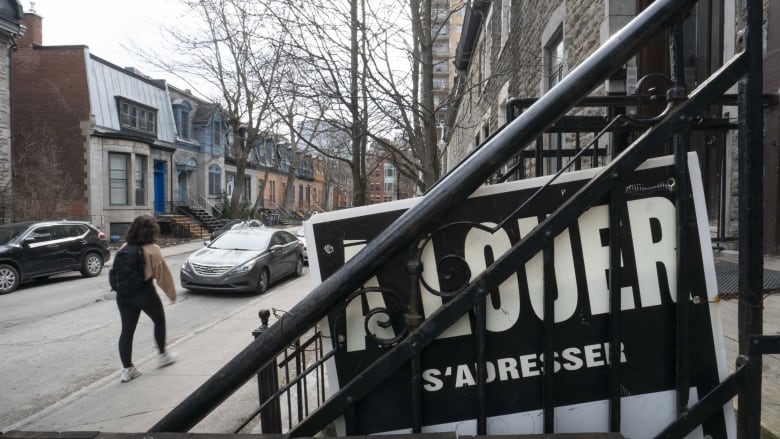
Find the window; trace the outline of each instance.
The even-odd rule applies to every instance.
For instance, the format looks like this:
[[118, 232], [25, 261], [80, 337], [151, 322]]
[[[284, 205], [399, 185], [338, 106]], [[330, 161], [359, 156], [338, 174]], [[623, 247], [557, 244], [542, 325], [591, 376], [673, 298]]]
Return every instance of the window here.
[[276, 201], [276, 188], [275, 181], [270, 181], [269, 184], [269, 199], [272, 203]]
[[225, 186], [226, 192], [227, 197], [232, 197], [234, 189], [235, 189], [235, 173], [230, 172], [226, 172], [225, 178], [226, 184]]
[[432, 48], [432, 52], [434, 57], [445, 57], [449, 56], [449, 44], [450, 43], [447, 42], [443, 43], [434, 43], [434, 44]]
[[245, 176], [244, 179], [244, 184], [242, 192], [242, 200], [249, 201], [247, 200], [252, 200], [251, 192], [251, 188], [252, 184], [251, 183], [252, 177], [250, 176]]
[[562, 31], [558, 31], [545, 48], [545, 64], [547, 68], [547, 76], [546, 85], [548, 90], [561, 81], [563, 74], [563, 38]]
[[485, 31], [483, 47], [481, 51], [480, 65], [482, 78], [481, 79], [483, 88], [489, 79], [491, 74], [492, 41], [492, 32], [493, 30], [491, 16], [492, 18], [492, 10], [487, 13], [487, 19], [484, 26]]
[[221, 194], [221, 168], [217, 165], [210, 165], [208, 170], [209, 176], [209, 192], [208, 192], [210, 196], [217, 196]]
[[385, 182], [384, 187], [384, 192], [389, 193], [395, 192], [394, 191], [394, 183], [392, 182]]
[[394, 177], [395, 175], [395, 168], [390, 164], [385, 164], [385, 177]]
[[146, 174], [146, 157], [136, 155], [135, 160], [135, 167], [134, 171], [135, 175], [135, 204], [140, 206], [146, 204], [145, 196], [146, 192], [145, 178]]
[[109, 201], [111, 205], [128, 205], [128, 182], [129, 162], [130, 156], [127, 154], [109, 153]]
[[143, 105], [126, 100], [118, 97], [120, 113], [120, 124], [123, 129], [128, 129], [144, 133], [156, 135], [156, 126], [157, 110]]
[[220, 121], [215, 121], [212, 126], [212, 133], [213, 135], [212, 142], [214, 146], [220, 146], [222, 141], [223, 133], [222, 125]]
[[[561, 81], [563, 74], [564, 59], [563, 34], [560, 28], [554, 34], [545, 48], [546, 84], [546, 89], [549, 90]], [[559, 152], [556, 156], [544, 159], [545, 164], [544, 168], [547, 175], [557, 171], [562, 165]], [[547, 136], [548, 140], [546, 149], [554, 151], [559, 151], [562, 147], [562, 133], [552, 133]]]
[[174, 105], [174, 114], [177, 131], [180, 137], [187, 139], [191, 138], [192, 131], [191, 130], [192, 126], [190, 117], [192, 109], [191, 105], [186, 100]]
[[303, 185], [299, 185], [298, 190], [298, 206], [301, 207], [303, 206]]
[[511, 23], [511, 0], [501, 0], [501, 35], [500, 39], [501, 49], [505, 46], [509, 36]]

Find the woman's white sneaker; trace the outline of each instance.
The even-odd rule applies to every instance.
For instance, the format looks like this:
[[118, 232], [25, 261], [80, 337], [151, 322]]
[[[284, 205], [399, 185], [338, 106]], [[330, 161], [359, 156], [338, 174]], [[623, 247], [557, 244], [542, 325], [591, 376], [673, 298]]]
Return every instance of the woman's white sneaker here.
[[159, 355], [158, 360], [158, 367], [160, 368], [173, 364], [176, 360], [176, 353], [166, 351], [166, 352]]
[[141, 375], [141, 373], [137, 368], [133, 367], [128, 367], [130, 368], [124, 368], [121, 373], [121, 381], [123, 382], [127, 382]]

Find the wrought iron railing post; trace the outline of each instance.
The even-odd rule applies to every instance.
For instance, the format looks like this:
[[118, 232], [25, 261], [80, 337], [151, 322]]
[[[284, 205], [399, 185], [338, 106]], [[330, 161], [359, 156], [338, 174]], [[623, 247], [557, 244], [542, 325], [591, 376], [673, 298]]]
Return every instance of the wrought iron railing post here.
[[[414, 331], [421, 325], [423, 318], [420, 309], [420, 278], [423, 268], [421, 260], [423, 245], [418, 244], [417, 248], [412, 248], [406, 268], [410, 283], [410, 291], [405, 318], [407, 326], [410, 332]], [[422, 429], [422, 370], [421, 353], [417, 352], [412, 359], [411, 365], [412, 369], [411, 387], [412, 399], [412, 433], [420, 433]]]
[[554, 336], [555, 308], [555, 296], [557, 289], [555, 281], [554, 254], [554, 235], [547, 229], [544, 233], [545, 245], [542, 252], [543, 258], [543, 376], [543, 411], [544, 433], [549, 434], [554, 433], [555, 399], [554, 359], [555, 340]]
[[621, 261], [621, 216], [620, 203], [624, 200], [621, 193], [622, 185], [610, 194], [609, 213], [609, 292], [610, 301], [609, 330], [609, 369], [608, 382], [610, 403], [609, 422], [611, 432], [619, 432], [621, 428], [622, 407], [621, 402], [621, 386], [620, 361], [622, 336], [621, 325], [622, 300]]
[[[676, 203], [677, 237], [676, 266], [677, 270], [676, 277], [677, 291], [672, 292], [676, 298], [676, 368], [675, 372], [677, 393], [676, 398], [676, 406], [677, 414], [681, 415], [688, 410], [690, 379], [688, 351], [689, 327], [689, 284], [688, 280], [689, 272], [689, 266], [686, 262], [689, 244], [688, 227], [689, 216], [688, 211], [689, 194], [687, 153], [689, 148], [688, 133], [683, 130], [673, 136], [677, 193]], [[683, 23], [678, 21], [673, 28], [671, 42], [671, 75], [674, 86], [667, 92], [668, 102], [679, 102], [687, 99], [683, 53]]]
[[763, 2], [747, 1], [746, 6], [747, 27], [744, 35], [745, 51], [750, 61], [747, 73], [739, 84], [739, 268], [739, 307], [738, 311], [739, 339], [739, 353], [748, 357], [745, 388], [739, 395], [737, 425], [739, 438], [760, 438], [762, 378], [762, 356], [750, 350], [751, 337], [763, 334], [763, 306], [762, 302], [763, 288], [763, 185], [763, 131], [764, 127], [762, 102], [763, 76], [763, 39], [762, 35], [763, 17]]
[[[282, 425], [280, 405], [278, 397], [266, 404], [266, 401], [278, 391], [278, 376], [276, 368], [276, 362], [274, 361], [263, 367], [257, 374], [259, 397], [260, 406], [266, 405], [260, 411], [260, 416], [261, 432], [264, 434], [282, 434]], [[270, 311], [266, 309], [262, 309], [258, 313], [262, 325], [252, 331], [252, 335], [256, 338], [265, 332], [269, 327], [268, 323], [270, 315]]]

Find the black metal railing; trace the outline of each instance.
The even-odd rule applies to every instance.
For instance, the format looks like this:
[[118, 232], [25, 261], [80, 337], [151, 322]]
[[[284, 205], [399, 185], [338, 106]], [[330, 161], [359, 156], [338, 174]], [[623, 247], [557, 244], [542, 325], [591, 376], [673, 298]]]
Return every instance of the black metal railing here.
[[[297, 353], [308, 333], [317, 330], [318, 322], [329, 314], [343, 312], [344, 304], [356, 295], [378, 292], [362, 287], [370, 277], [395, 256], [410, 254], [409, 272], [412, 280], [403, 329], [391, 340], [374, 340], [385, 345], [383, 356], [363, 366], [358, 374], [321, 404], [320, 397], [311, 409], [293, 404], [298, 410], [287, 415], [287, 435], [312, 437], [342, 415], [349, 435], [355, 432], [358, 419], [354, 406], [396, 371], [407, 366], [412, 370], [412, 432], [421, 432], [422, 419], [420, 400], [421, 354], [428, 345], [464, 315], [473, 311], [476, 318], [476, 340], [485, 338], [484, 298], [538, 253], [544, 255], [544, 316], [554, 316], [553, 240], [591, 207], [608, 201], [610, 216], [610, 267], [620, 267], [620, 199], [625, 196], [626, 179], [662, 145], [672, 145], [677, 167], [678, 215], [684, 215], [688, 196], [685, 134], [706, 107], [713, 104], [736, 83], [741, 80], [739, 96], [740, 166], [740, 343], [741, 367], [696, 404], [688, 406], [689, 373], [686, 360], [689, 347], [687, 312], [679, 312], [676, 327], [676, 377], [678, 420], [667, 427], [660, 437], [682, 437], [704, 421], [735, 395], [739, 395], [738, 429], [743, 437], [757, 437], [760, 424], [761, 354], [777, 351], [777, 339], [762, 335], [760, 296], [763, 264], [761, 246], [761, 155], [762, 123], [761, 63], [761, 4], [746, 2], [748, 13], [746, 48], [688, 94], [674, 69], [670, 78], [675, 84], [666, 108], [649, 126], [637, 127], [633, 140], [585, 184], [481, 273], [474, 273], [462, 287], [441, 293], [447, 301], [423, 320], [418, 309], [420, 244], [447, 226], [441, 220], [518, 155], [518, 145], [532, 145], [574, 107], [657, 34], [673, 27], [696, 1], [690, 0], [656, 0], [545, 95], [539, 98], [436, 185], [423, 198], [368, 243], [362, 251], [327, 278], [274, 324], [264, 329], [250, 345], [230, 361], [197, 390], [158, 422], [150, 431], [187, 431], [260, 371], [290, 363], [285, 355], [292, 345]], [[610, 269], [609, 373], [610, 431], [621, 430], [621, 393], [619, 388], [621, 327], [620, 270]], [[556, 379], [551, 360], [543, 363], [544, 431], [553, 433]], [[486, 434], [485, 357], [479, 345], [477, 349], [477, 434]], [[555, 337], [552, 317], [543, 319], [544, 357], [552, 359]], [[300, 363], [289, 383], [299, 383], [321, 366], [322, 357], [305, 367]], [[690, 304], [684, 299], [685, 271], [680, 270], [676, 303], [681, 311]], [[678, 229], [679, 248], [689, 241], [686, 227]], [[679, 56], [674, 39], [672, 57]], [[598, 161], [604, 157], [594, 145]], [[536, 149], [533, 158], [544, 160]], [[556, 151], [555, 161], [563, 156]]]

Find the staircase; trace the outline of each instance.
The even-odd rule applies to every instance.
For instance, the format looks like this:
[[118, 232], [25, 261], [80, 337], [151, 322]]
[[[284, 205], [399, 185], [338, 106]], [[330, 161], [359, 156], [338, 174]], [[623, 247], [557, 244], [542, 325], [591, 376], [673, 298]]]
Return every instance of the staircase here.
[[205, 209], [191, 205], [183, 205], [178, 207], [179, 211], [183, 213], [188, 217], [197, 221], [201, 226], [207, 230], [207, 236], [212, 232], [224, 225], [224, 221], [215, 217], [205, 210]]
[[162, 223], [166, 222], [170, 223], [170, 232], [173, 236], [200, 239], [206, 239], [210, 237], [210, 231], [206, 228], [197, 220], [186, 215], [162, 215], [158, 217], [158, 222]]

